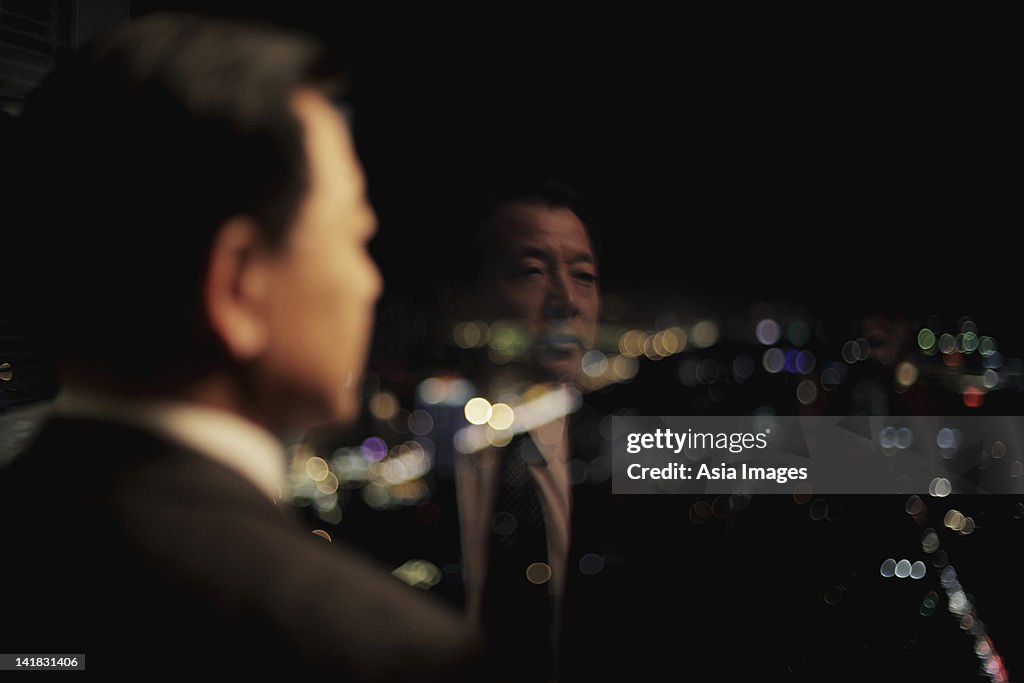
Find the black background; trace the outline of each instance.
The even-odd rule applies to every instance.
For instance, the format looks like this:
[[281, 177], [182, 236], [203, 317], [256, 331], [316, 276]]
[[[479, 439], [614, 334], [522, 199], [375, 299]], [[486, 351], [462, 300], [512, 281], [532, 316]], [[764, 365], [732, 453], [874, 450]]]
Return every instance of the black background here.
[[[560, 177], [582, 193], [601, 237], [606, 291], [627, 288], [740, 303], [781, 299], [799, 300], [820, 316], [896, 310], [912, 315], [971, 316], [1013, 332], [1012, 301], [1021, 137], [1019, 14], [1002, 10], [946, 8], [783, 10], [678, 8], [670, 13], [622, 7], [571, 9], [561, 6], [458, 9], [298, 3], [254, 12], [221, 3], [217, 12], [282, 21], [319, 35], [351, 61], [356, 138], [382, 225], [375, 247], [392, 295], [411, 295], [439, 276], [469, 201], [495, 178], [523, 173]], [[134, 1], [134, 14], [167, 7], [211, 11], [218, 3]]]
[[[289, 24], [318, 34], [351, 61], [354, 131], [382, 228], [372, 248], [385, 275], [388, 301], [433, 307], [433, 285], [447, 276], [469, 203], [494, 180], [521, 174], [555, 176], [581, 191], [601, 241], [604, 290], [661, 302], [699, 300], [726, 310], [766, 301], [792, 301], [816, 320], [851, 321], [874, 312], [973, 319], [1009, 353], [1021, 353], [1016, 298], [1021, 140], [1019, 13], [985, 8], [825, 8], [801, 10], [678, 7], [669, 12], [634, 7], [445, 9], [294, 2], [256, 11], [239, 3], [133, 1], [133, 15], [170, 8], [250, 16]], [[684, 502], [668, 496], [631, 501], [631, 520], [648, 520], [634, 541], [651, 559], [634, 578], [632, 599], [662, 606], [648, 612], [668, 620], [663, 628], [638, 623], [631, 644], [659, 676], [734, 679], [741, 668], [788, 680], [968, 680], [978, 671], [971, 638], [959, 630], [943, 603], [928, 619], [917, 612], [926, 590], [940, 590], [934, 570], [926, 583], [879, 578], [878, 566], [885, 557], [919, 557], [921, 527], [905, 513], [903, 497], [836, 498], [835, 519], [812, 520], [792, 499], [758, 498], [744, 515], [691, 526]], [[983, 523], [974, 537], [942, 537], [998, 647], [1018, 670], [1019, 568], [1011, 551], [1021, 528], [1016, 501], [963, 499], [931, 502], [930, 526], [954, 504]], [[827, 605], [821, 595], [840, 585], [843, 601]]]

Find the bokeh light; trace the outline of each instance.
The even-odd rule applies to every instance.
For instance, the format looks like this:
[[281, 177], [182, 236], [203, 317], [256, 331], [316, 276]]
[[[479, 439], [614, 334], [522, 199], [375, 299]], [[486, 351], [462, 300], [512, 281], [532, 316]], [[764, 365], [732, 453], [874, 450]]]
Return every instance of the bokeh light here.
[[917, 495], [911, 495], [908, 499], [905, 505], [905, 511], [912, 516], [920, 514], [924, 508], [924, 501]]
[[949, 354], [956, 350], [955, 336], [945, 333], [939, 337], [938, 346], [939, 350], [944, 354]]
[[707, 348], [716, 344], [719, 338], [720, 332], [718, 324], [711, 320], [702, 320], [694, 325], [690, 334], [690, 338], [694, 346], [698, 348]]
[[427, 411], [418, 409], [411, 412], [408, 422], [409, 430], [413, 434], [419, 436], [426, 436], [433, 430], [433, 419]]
[[382, 460], [387, 456], [388, 450], [386, 442], [379, 437], [368, 437], [361, 445], [361, 453], [366, 460], [372, 462], [378, 462]]
[[788, 325], [786, 335], [790, 342], [797, 346], [802, 346], [807, 343], [810, 338], [810, 326], [802, 320], [795, 320]]
[[479, 397], [475, 397], [467, 401], [464, 407], [464, 414], [468, 422], [474, 425], [482, 425], [488, 422], [492, 414], [492, 406], [485, 398]]
[[487, 423], [493, 430], [501, 431], [510, 429], [514, 423], [515, 415], [514, 411], [508, 404], [499, 402], [491, 405], [491, 413]]
[[760, 343], [766, 346], [771, 346], [777, 343], [781, 335], [780, 325], [774, 320], [769, 318], [760, 320], [755, 327], [755, 336]]
[[919, 374], [917, 366], [913, 363], [908, 361], [903, 361], [898, 364], [895, 371], [895, 377], [897, 385], [903, 388], [911, 387], [917, 381]]
[[738, 381], [744, 381], [752, 376], [756, 368], [754, 360], [748, 353], [741, 353], [734, 358], [732, 367], [734, 378]]
[[797, 372], [801, 374], [809, 374], [814, 371], [816, 364], [816, 359], [814, 355], [811, 351], [801, 351], [796, 354], [794, 366]]
[[391, 572], [396, 578], [413, 587], [423, 589], [428, 589], [436, 585], [441, 581], [442, 573], [436, 565], [424, 560], [411, 560], [402, 564]]
[[618, 342], [618, 347], [621, 354], [628, 358], [635, 358], [643, 354], [643, 350], [646, 336], [641, 330], [629, 330], [621, 335]]
[[581, 573], [588, 576], [592, 576], [601, 572], [604, 567], [605, 562], [601, 555], [594, 553], [589, 553], [582, 556], [579, 561], [579, 569]]
[[488, 326], [484, 323], [477, 321], [468, 321], [466, 322], [461, 322], [455, 325], [452, 332], [453, 340], [457, 346], [464, 349], [477, 348], [485, 345], [488, 341]]
[[417, 389], [418, 396], [422, 402], [428, 405], [434, 405], [440, 403], [444, 398], [446, 393], [444, 383], [440, 378], [432, 377], [424, 380], [420, 383]]
[[319, 457], [314, 456], [306, 460], [305, 467], [307, 475], [312, 481], [317, 482], [323, 481], [327, 476], [329, 472], [329, 467], [325, 460]]
[[938, 536], [934, 529], [929, 528], [924, 533], [921, 540], [922, 550], [926, 553], [931, 554], [936, 552], [940, 546], [940, 541]]
[[526, 577], [531, 583], [539, 585], [546, 583], [552, 577], [552, 571], [550, 566], [543, 562], [536, 562], [529, 565], [526, 570]]
[[979, 342], [979, 353], [983, 356], [987, 357], [992, 355], [996, 352], [997, 348], [996, 340], [989, 336], [982, 336]]
[[831, 391], [837, 388], [842, 382], [842, 378], [840, 372], [834, 367], [830, 366], [822, 371], [820, 379], [822, 387], [827, 391]]
[[782, 371], [785, 366], [785, 354], [781, 349], [775, 348], [770, 348], [762, 355], [762, 366], [768, 373], [776, 374]]
[[813, 380], [805, 379], [798, 385], [796, 393], [799, 402], [803, 405], [809, 405], [813, 403], [817, 397], [818, 393], [817, 387]]
[[952, 489], [950, 482], [945, 478], [938, 477], [931, 480], [929, 487], [929, 494], [935, 497], [946, 497], [951, 493]]
[[396, 415], [400, 407], [397, 397], [393, 393], [381, 391], [375, 394], [368, 400], [368, 407], [371, 413], [376, 419], [384, 421], [389, 420]]
[[981, 389], [972, 386], [966, 388], [963, 393], [963, 401], [965, 405], [970, 408], [978, 408], [983, 404], [985, 392]]
[[593, 349], [583, 355], [581, 361], [581, 368], [583, 373], [592, 378], [601, 376], [606, 372], [608, 365], [607, 357], [599, 350]]
[[928, 352], [933, 350], [936, 344], [936, 337], [933, 331], [927, 328], [923, 328], [919, 331], [917, 339], [919, 348], [923, 351]]
[[616, 355], [611, 362], [611, 369], [617, 381], [627, 381], [635, 377], [639, 369], [639, 362], [634, 358], [623, 355]]

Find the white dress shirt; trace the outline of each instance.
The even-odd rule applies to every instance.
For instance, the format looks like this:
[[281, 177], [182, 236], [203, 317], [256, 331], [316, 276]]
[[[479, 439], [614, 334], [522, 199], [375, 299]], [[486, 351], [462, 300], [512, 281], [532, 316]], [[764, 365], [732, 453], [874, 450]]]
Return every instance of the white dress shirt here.
[[[496, 500], [502, 453], [499, 448], [488, 448], [476, 453], [458, 455], [456, 462], [457, 489], [468, 618], [475, 624], [480, 623], [484, 589], [486, 580], [492, 517]], [[528, 464], [540, 495], [544, 516], [548, 550], [548, 563], [552, 571], [548, 592], [555, 598], [555, 638], [559, 629], [562, 596], [564, 592], [570, 537], [571, 492], [568, 459], [568, 419], [561, 418], [531, 430], [529, 434], [547, 464]]]

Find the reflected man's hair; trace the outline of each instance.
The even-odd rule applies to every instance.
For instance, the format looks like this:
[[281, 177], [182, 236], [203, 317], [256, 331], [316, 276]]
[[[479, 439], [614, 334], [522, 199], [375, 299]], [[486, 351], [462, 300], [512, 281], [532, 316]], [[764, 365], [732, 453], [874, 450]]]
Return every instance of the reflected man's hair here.
[[510, 207], [519, 205], [538, 206], [553, 210], [563, 209], [573, 212], [580, 220], [586, 229], [596, 264], [599, 260], [599, 250], [593, 224], [589, 217], [589, 212], [578, 193], [568, 185], [558, 180], [548, 178], [542, 180], [528, 179], [494, 186], [482, 194], [481, 199], [470, 212], [466, 231], [463, 237], [462, 262], [456, 267], [455, 280], [459, 286], [473, 286], [491, 274], [494, 259], [499, 248], [502, 231], [508, 229], [507, 224], [501, 220], [500, 213]]

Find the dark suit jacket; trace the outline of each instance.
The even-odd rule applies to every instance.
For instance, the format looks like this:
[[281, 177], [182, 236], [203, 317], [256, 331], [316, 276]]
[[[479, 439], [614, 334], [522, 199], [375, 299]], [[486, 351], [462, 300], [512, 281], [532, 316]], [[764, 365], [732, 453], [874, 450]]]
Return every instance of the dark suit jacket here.
[[[600, 436], [600, 421], [608, 412], [587, 402], [569, 418], [570, 454], [573, 469], [585, 468], [587, 472], [572, 484], [571, 542], [568, 554], [565, 593], [562, 608], [563, 624], [557, 675], [560, 681], [607, 680], [628, 677], [637, 670], [627, 644], [643, 630], [635, 615], [637, 609], [623, 570], [631, 567], [623, 562], [630, 549], [626, 546], [631, 534], [621, 509], [626, 501], [611, 494], [610, 443]], [[433, 549], [425, 549], [425, 555], [441, 566], [460, 563], [458, 516], [454, 480], [451, 475], [435, 480], [433, 502], [440, 510], [440, 522], [430, 529]], [[494, 650], [502, 669], [514, 672], [512, 678], [522, 678], [525, 654], [509, 650], [501, 643], [495, 643]], [[447, 574], [434, 590], [457, 605], [465, 604], [464, 586], [458, 573]], [[520, 623], [521, 615], [510, 609], [505, 618], [508, 625], [544, 635], [547, 627], [541, 623]]]
[[201, 454], [134, 428], [86, 420], [56, 419], [46, 425], [29, 451], [0, 473], [0, 545], [3, 549], [1, 650], [10, 653], [85, 653], [89, 671], [122, 671], [143, 679], [191, 674], [278, 674], [293, 679], [372, 680], [447, 680], [477, 676], [478, 643], [454, 612], [403, 584], [350, 549], [328, 543], [304, 530], [289, 510], [278, 507], [241, 476]]
[[[649, 520], [631, 512], [630, 504], [636, 502], [637, 496], [612, 496], [611, 487], [610, 443], [601, 437], [600, 423], [617, 401], [614, 396], [603, 397], [603, 405], [590, 395], [580, 410], [570, 416], [570, 453], [574, 468], [584, 467], [588, 474], [572, 484], [571, 540], [568, 557], [558, 681], [629, 680], [641, 672], [662, 673], [655, 665], [647, 667], [632, 654], [633, 646], [646, 643], [656, 628], [652, 615], [660, 602], [639, 600], [640, 588], [649, 586], [645, 564], [652, 560], [641, 533]], [[443, 569], [441, 581], [430, 591], [461, 607], [466, 597], [460, 569], [462, 560], [456, 487], [452, 468], [434, 467], [431, 500], [422, 506], [382, 511], [368, 509], [357, 496], [348, 501], [343, 521], [336, 532], [393, 567], [410, 558], [424, 558]], [[504, 655], [503, 643], [494, 643], [498, 666], [515, 680], [521, 652]], [[545, 624], [534, 624], [527, 627], [543, 634]], [[445, 444], [441, 439], [435, 439], [439, 449]], [[514, 621], [518, 615], [510, 613], [508, 618]]]

